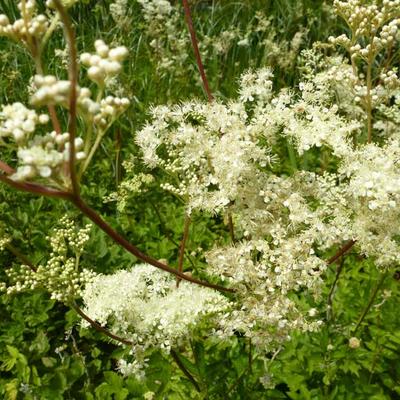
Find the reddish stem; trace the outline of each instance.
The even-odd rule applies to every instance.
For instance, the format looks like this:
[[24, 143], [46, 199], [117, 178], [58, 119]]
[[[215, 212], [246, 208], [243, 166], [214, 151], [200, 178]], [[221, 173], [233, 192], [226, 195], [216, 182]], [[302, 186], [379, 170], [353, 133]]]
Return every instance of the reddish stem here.
[[141, 260], [157, 268], [173, 274], [182, 279], [199, 285], [221, 291], [229, 292], [233, 292], [235, 290], [199, 280], [183, 273], [165, 264], [142, 252], [135, 246], [128, 241], [117, 232], [109, 225], [91, 208], [78, 196], [70, 196], [69, 199], [77, 208], [110, 237], [124, 248], [130, 253]]
[[58, 119], [56, 111], [54, 106], [52, 105], [48, 105], [48, 109], [49, 113], [52, 123], [54, 131], [58, 134], [58, 135], [62, 133], [62, 131], [60, 123]]
[[73, 303], [72, 307], [76, 312], [94, 328], [101, 333], [111, 338], [112, 339], [122, 343], [126, 345], [130, 345], [130, 346], [134, 344], [133, 342], [116, 335], [112, 333], [98, 323], [92, 319], [86, 314], [84, 312], [80, 307]]
[[4, 171], [7, 175], [10, 175], [14, 173], [16, 171], [13, 168], [6, 163], [0, 160], [0, 169]]
[[15, 181], [0, 173], [0, 181], [1, 181], [16, 189], [27, 192], [48, 197], [67, 199], [71, 197], [70, 193], [63, 191], [57, 190], [36, 184], [32, 183], [26, 183]]
[[356, 242], [354, 240], [350, 240], [344, 244], [343, 247], [338, 250], [338, 252], [329, 259], [327, 260], [327, 264], [330, 265], [334, 263], [336, 261], [344, 254], [348, 251], [354, 246]]
[[201, 77], [203, 83], [204, 89], [208, 97], [209, 102], [212, 102], [214, 98], [211, 92], [208, 81], [202, 61], [200, 52], [198, 46], [198, 42], [192, 20], [190, 8], [188, 0], [182, 0], [185, 13], [185, 17], [190, 34], [192, 45], [194, 52], [197, 64]]

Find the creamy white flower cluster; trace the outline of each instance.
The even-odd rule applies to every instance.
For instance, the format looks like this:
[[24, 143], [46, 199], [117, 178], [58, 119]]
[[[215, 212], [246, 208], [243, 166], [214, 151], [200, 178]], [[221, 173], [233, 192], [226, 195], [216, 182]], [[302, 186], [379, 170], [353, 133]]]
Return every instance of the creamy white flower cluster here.
[[16, 40], [21, 40], [28, 43], [31, 37], [39, 39], [44, 35], [47, 30], [49, 25], [47, 17], [42, 14], [37, 14], [37, 6], [35, 0], [18, 1], [18, 8], [22, 17], [11, 23], [8, 17], [4, 14], [0, 14], [0, 36], [6, 36]]
[[128, 4], [128, 0], [115, 0], [114, 2], [110, 4], [109, 10], [112, 17], [115, 23], [116, 22], [118, 26], [118, 27], [122, 27], [126, 29], [130, 29], [129, 28], [133, 22], [132, 22], [129, 11]]
[[138, 0], [138, 2], [143, 8], [144, 14], [147, 21], [150, 22], [151, 17], [154, 16], [159, 19], [163, 19], [164, 16], [168, 16], [172, 11], [172, 7], [171, 3], [167, 0]]
[[45, 265], [39, 265], [36, 271], [31, 270], [29, 266], [23, 265], [19, 269], [12, 268], [6, 271], [8, 277], [12, 285], [3, 286], [8, 294], [12, 294], [39, 288], [44, 289], [50, 293], [52, 299], [67, 303], [81, 296], [83, 287], [95, 278], [95, 274], [86, 268], [79, 272], [79, 259], [88, 240], [91, 225], [88, 225], [81, 229], [77, 228], [72, 220], [64, 216], [60, 222], [61, 228], [55, 230], [52, 236], [48, 237], [52, 250], [50, 257]]
[[[347, 114], [335, 104], [337, 89], [341, 89], [349, 105], [351, 92], [337, 85], [340, 76], [353, 84], [358, 81], [350, 66], [337, 58], [327, 71], [300, 83], [298, 92], [283, 90], [278, 94], [273, 94], [270, 76], [264, 70], [260, 71], [259, 87], [252, 88], [258, 79], [257, 71], [247, 73], [241, 84], [240, 93], [245, 94], [241, 103], [202, 105], [198, 103], [185, 104], [178, 107], [159, 107], [153, 110], [152, 122], [137, 135], [137, 142], [143, 151], [144, 159], [149, 166], [165, 168], [172, 178], [164, 187], [183, 197], [191, 208], [219, 211], [227, 204], [233, 214], [236, 231], [242, 236], [242, 242], [232, 247], [214, 249], [207, 255], [210, 271], [224, 279], [237, 289], [238, 303], [220, 318], [218, 333], [223, 337], [228, 337], [239, 330], [260, 346], [271, 346], [289, 337], [292, 329], [315, 330], [321, 322], [315, 321], [309, 322], [306, 310], [295, 302], [293, 294], [306, 287], [315, 296], [319, 295], [322, 274], [326, 268], [326, 263], [320, 255], [333, 247], [339, 247], [349, 240], [356, 241], [355, 249], [373, 260], [378, 267], [387, 268], [400, 263], [400, 229], [397, 223], [399, 216], [400, 172], [398, 168], [400, 157], [400, 139], [397, 132], [379, 144], [354, 145], [354, 140], [362, 131], [364, 123], [352, 118], [361, 114], [360, 108]], [[330, 172], [313, 173], [300, 171], [288, 177], [275, 175], [261, 166], [266, 161], [258, 151], [271, 158], [266, 149], [259, 144], [262, 136], [270, 146], [282, 137], [291, 140], [298, 155], [322, 147], [335, 156], [336, 168]], [[393, 126], [398, 126], [400, 119], [393, 116]], [[340, 75], [340, 64], [349, 67]], [[248, 103], [252, 106], [248, 114]], [[257, 93], [263, 94], [257, 99]]]
[[[45, 105], [53, 105], [58, 104], [66, 106], [68, 104], [68, 100], [71, 86], [70, 81], [66, 80], [58, 80], [55, 76], [51, 75], [35, 75], [33, 79], [33, 86], [35, 90], [31, 98], [31, 104], [38, 107]], [[79, 88], [78, 90], [78, 97], [79, 95]], [[86, 97], [84, 93], [83, 97]]]
[[114, 333], [134, 342], [133, 351], [135, 362], [142, 364], [134, 366], [130, 363], [122, 362], [121, 367], [122, 371], [139, 374], [145, 360], [145, 351], [153, 347], [158, 348], [168, 353], [172, 347], [184, 342], [188, 337], [188, 333], [207, 317], [209, 323], [216, 314], [221, 312], [229, 306], [229, 302], [218, 292], [183, 281], [176, 288], [176, 281], [171, 275], [145, 264], [137, 265], [126, 271], [122, 270], [110, 275], [99, 275], [87, 284], [82, 296], [86, 313], [103, 326], [107, 326]]
[[243, 74], [240, 79], [240, 91], [239, 89], [240, 100], [244, 102], [252, 102], [256, 100], [256, 99], [264, 104], [272, 97], [273, 81], [272, 82], [273, 74], [270, 68], [263, 68], [256, 71], [249, 71]]
[[[54, 131], [42, 136], [35, 133], [38, 124], [47, 124], [49, 120], [48, 114], [37, 114], [36, 111], [28, 109], [22, 103], [14, 103], [14, 104], [3, 106], [0, 115], [0, 137], [3, 141], [7, 138], [12, 138], [17, 145], [17, 155], [19, 163], [16, 171], [10, 178], [21, 181], [38, 177], [47, 178], [62, 175], [62, 171], [63, 167], [69, 158], [69, 133], [57, 134]], [[85, 158], [85, 153], [81, 150], [83, 146], [83, 140], [80, 138], [75, 138], [76, 159], [79, 161]]]
[[[343, 34], [338, 37], [329, 37], [330, 42], [344, 47], [348, 52], [352, 62], [353, 77], [349, 90], [357, 103], [369, 113], [378, 106], [389, 101], [400, 84], [396, 71], [390, 68], [389, 59], [386, 65], [384, 61], [385, 57], [378, 57], [378, 53], [385, 52], [387, 48], [395, 47], [400, 38], [400, 33], [398, 28], [400, 24], [400, 3], [396, 0], [390, 0], [365, 4], [359, 0], [352, 0], [342, 1], [334, 0], [334, 6], [336, 11], [346, 22], [349, 26], [351, 34]], [[367, 77], [363, 72], [362, 64], [367, 65]]]
[[308, 288], [308, 292], [316, 294], [322, 281], [320, 277], [326, 267], [325, 262], [315, 255], [312, 246], [312, 242], [305, 237], [297, 236], [290, 238], [285, 238], [281, 232], [275, 231], [275, 235], [271, 244], [264, 240], [252, 240], [224, 248], [215, 249], [206, 255], [211, 271], [230, 281], [237, 290], [240, 306], [220, 317], [219, 322], [218, 334], [224, 337], [231, 337], [235, 332], [240, 332], [251, 338], [257, 346], [266, 347], [288, 339], [292, 330], [316, 330], [322, 322], [318, 321], [309, 322], [305, 317], [304, 310], [299, 310], [295, 302], [288, 297], [289, 293], [297, 291], [302, 288]]
[[199, 209], [217, 212], [226, 208], [238, 195], [243, 185], [252, 180], [258, 166], [264, 167], [271, 161], [267, 151], [258, 145], [259, 137], [252, 134], [247, 125], [247, 115], [243, 106], [239, 103], [233, 103], [226, 105], [216, 102], [209, 104], [204, 104], [192, 102], [172, 108], [164, 107], [157, 107], [152, 111], [153, 118], [151, 122], [136, 135], [136, 142], [143, 151], [144, 162], [150, 167], [162, 167], [171, 179], [162, 184], [163, 188], [180, 196], [187, 202], [188, 212], [194, 209]]
[[96, 40], [95, 43], [96, 54], [85, 53], [81, 54], [80, 59], [83, 65], [89, 67], [87, 73], [89, 78], [100, 86], [104, 86], [110, 78], [120, 73], [122, 69], [122, 61], [126, 58], [128, 51], [126, 47], [122, 46], [111, 48], [102, 40]]
[[41, 124], [43, 125], [48, 123], [49, 119], [48, 114], [37, 114], [36, 111], [28, 109], [21, 103], [17, 102], [9, 105], [2, 106], [0, 113], [0, 138], [12, 137], [17, 144], [23, 143], [32, 135], [35, 130], [37, 125]]
[[[324, 87], [318, 87], [312, 82], [304, 82], [299, 85], [301, 96], [300, 98], [293, 97], [290, 104], [286, 104], [290, 107], [285, 109], [279, 116], [281, 120], [280, 126], [283, 127], [284, 133], [293, 139], [296, 143], [297, 151], [301, 154], [313, 147], [320, 147], [324, 145], [331, 147], [335, 155], [340, 155], [345, 153], [349, 150], [351, 134], [361, 128], [359, 121], [349, 121], [340, 116], [337, 105], [327, 103], [326, 93], [329, 91]], [[279, 104], [280, 101], [279, 98], [272, 100], [272, 105]], [[287, 101], [287, 95], [285, 94], [284, 100]]]
[[[62, 174], [62, 170], [68, 160], [70, 155], [69, 147], [69, 133], [58, 134], [54, 131], [44, 136], [36, 136], [31, 140], [27, 142], [26, 146], [19, 146], [17, 153], [19, 162], [17, 170], [10, 178], [20, 181], [34, 178], [38, 176], [45, 178], [50, 178], [51, 176], [60, 177]], [[86, 156], [84, 152], [80, 151], [83, 147], [83, 140], [77, 137], [75, 140], [76, 157], [77, 161], [83, 160]]]

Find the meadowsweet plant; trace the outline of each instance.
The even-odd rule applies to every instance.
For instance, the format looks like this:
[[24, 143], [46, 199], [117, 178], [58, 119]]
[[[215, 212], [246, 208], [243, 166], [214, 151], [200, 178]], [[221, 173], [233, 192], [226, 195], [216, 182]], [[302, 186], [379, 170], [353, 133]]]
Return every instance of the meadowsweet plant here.
[[[183, 354], [199, 358], [193, 338], [198, 338], [209, 346], [235, 347], [239, 338], [249, 342], [248, 372], [257, 358], [264, 366], [260, 382], [266, 390], [275, 386], [270, 365], [293, 336], [315, 333], [332, 323], [332, 302], [348, 251], [355, 251], [366, 274], [376, 273], [380, 278], [358, 321], [339, 331], [353, 352], [365, 343], [357, 334], [386, 279], [400, 260], [400, 165], [400, 83], [394, 62], [398, 50], [399, 0], [365, 3], [360, 0], [334, 1], [333, 8], [349, 27], [346, 33], [302, 52], [300, 82], [294, 87], [277, 88], [273, 69], [266, 66], [245, 71], [238, 79], [237, 96], [229, 100], [213, 97], [202, 59], [211, 43], [217, 53], [226, 53], [232, 42], [239, 39], [238, 46], [247, 46], [252, 34], [233, 29], [199, 48], [187, 0], [183, 2], [189, 33], [178, 28], [184, 25], [182, 9], [168, 0], [137, 0], [143, 11], [150, 46], [159, 60], [158, 69], [166, 74], [178, 70], [172, 65], [188, 63], [188, 48], [191, 42], [208, 102], [198, 99], [151, 107], [146, 124], [126, 138], [135, 154], [124, 153], [125, 179], [116, 178], [117, 188], [101, 194], [102, 202], [117, 209], [117, 218], [128, 218], [131, 229], [145, 213], [132, 217], [130, 210], [139, 195], [162, 193], [163, 204], [173, 197], [184, 225], [179, 227], [180, 243], [173, 243], [177, 248], [167, 261], [144, 252], [108, 223], [85, 199], [90, 190], [91, 167], [106, 135], [132, 103], [112, 91], [130, 53], [127, 48], [98, 39], [81, 50], [68, 10], [74, 2], [48, 0], [46, 14], [40, 14], [34, 0], [18, 2], [21, 18], [12, 23], [7, 15], [0, 15], [0, 34], [23, 45], [36, 67], [28, 100], [0, 105], [0, 144], [5, 151], [0, 164], [0, 181], [12, 188], [65, 202], [92, 222], [83, 225], [79, 216], [60, 218], [53, 233], [46, 235], [52, 251], [37, 265], [15, 248], [12, 235], [5, 230], [0, 239], [0, 249], [10, 251], [20, 261], [6, 270], [7, 278], [0, 286], [7, 296], [43, 288], [53, 299], [73, 308], [82, 319], [81, 327], [94, 329], [128, 349], [118, 353], [118, 370], [143, 382], [151, 372], [153, 356], [172, 357], [198, 393], [205, 388], [193, 377], [195, 368]], [[60, 21], [68, 54], [67, 80], [47, 71], [42, 55]], [[109, 270], [95, 264], [97, 241], [90, 236], [97, 227], [106, 234], [115, 265]], [[207, 248], [187, 249], [196, 242], [193, 231], [218, 220], [218, 231], [210, 232]], [[306, 30], [301, 30], [286, 47], [289, 58], [279, 66], [293, 65]], [[111, 5], [112, 18], [119, 19], [129, 3], [118, 0]], [[270, 21], [258, 13], [255, 20], [259, 32], [267, 32]], [[335, 279], [326, 298], [326, 280], [338, 260]], [[118, 255], [122, 250], [135, 257], [135, 261]], [[379, 308], [392, 294], [385, 290]], [[159, 217], [162, 204], [153, 206]]]

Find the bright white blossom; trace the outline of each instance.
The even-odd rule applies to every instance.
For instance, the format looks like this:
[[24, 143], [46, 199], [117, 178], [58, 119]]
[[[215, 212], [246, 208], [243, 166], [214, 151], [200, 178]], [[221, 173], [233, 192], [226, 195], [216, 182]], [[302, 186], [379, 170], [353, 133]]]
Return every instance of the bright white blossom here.
[[[136, 360], [132, 363], [120, 362], [120, 368], [122, 372], [139, 374], [145, 362], [145, 350], [154, 346], [168, 353], [172, 347], [186, 341], [189, 331], [194, 329], [206, 316], [209, 323], [216, 314], [221, 312], [229, 306], [227, 299], [219, 293], [213, 290], [195, 285], [182, 280], [178, 288], [174, 278], [165, 272], [156, 269], [146, 264], [135, 266], [129, 270], [121, 270], [111, 275], [99, 275], [88, 284], [83, 293], [83, 299], [86, 313], [103, 326], [107, 326], [114, 333], [134, 342], [132, 351]], [[137, 364], [140, 359], [142, 364]]]

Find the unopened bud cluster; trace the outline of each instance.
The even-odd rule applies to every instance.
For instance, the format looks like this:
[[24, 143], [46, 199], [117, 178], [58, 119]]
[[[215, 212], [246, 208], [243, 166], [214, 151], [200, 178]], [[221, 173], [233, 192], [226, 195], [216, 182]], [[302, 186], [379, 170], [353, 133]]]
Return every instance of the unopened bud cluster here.
[[81, 55], [80, 59], [83, 65], [89, 67], [87, 72], [89, 79], [102, 86], [105, 84], [106, 80], [120, 73], [122, 68], [121, 62], [126, 58], [128, 51], [126, 47], [120, 46], [111, 49], [101, 40], [96, 40], [95, 44], [96, 54], [84, 53]]
[[364, 4], [359, 0], [352, 0], [344, 1], [334, 0], [334, 7], [337, 13], [344, 18], [351, 29], [354, 37], [349, 37], [344, 34], [336, 38], [331, 36], [329, 39], [331, 43], [338, 44], [346, 48], [350, 53], [353, 59], [360, 57], [370, 62], [373, 58], [378, 53], [387, 46], [392, 44], [399, 37], [400, 13], [400, 1], [396, 0], [392, 1], [388, 0], [383, 1], [381, 6], [374, 4]]
[[35, 0], [26, 0], [18, 3], [18, 8], [22, 18], [16, 20], [15, 22], [11, 23], [8, 17], [4, 14], [0, 14], [0, 36], [6, 36], [16, 40], [21, 40], [24, 42], [29, 43], [29, 38], [33, 37], [37, 39], [44, 35], [48, 28], [48, 21], [46, 16], [42, 14], [37, 14], [37, 8]]
[[35, 93], [31, 96], [31, 104], [35, 106], [51, 105], [58, 104], [67, 104], [69, 94], [71, 85], [69, 81], [65, 80], [58, 80], [55, 76], [51, 75], [41, 76], [43, 75], [35, 75], [33, 82], [36, 89]]
[[21, 103], [17, 102], [10, 105], [3, 106], [0, 112], [0, 137], [4, 138], [7, 137], [12, 137], [17, 144], [22, 144], [32, 135], [35, 130], [37, 125], [42, 124], [47, 124], [49, 120], [48, 114], [38, 114], [33, 110], [28, 109]]
[[9, 279], [12, 283], [10, 286], [0, 285], [7, 294], [12, 294], [39, 288], [47, 290], [53, 299], [67, 303], [72, 300], [80, 297], [84, 286], [93, 280], [96, 274], [86, 268], [79, 272], [78, 266], [79, 256], [82, 254], [84, 246], [89, 239], [89, 233], [91, 226], [89, 225], [81, 229], [77, 229], [74, 222], [65, 217], [61, 219], [61, 228], [57, 229], [51, 237], [47, 238], [50, 242], [52, 249], [48, 262], [44, 265], [38, 266], [37, 270], [33, 271], [30, 267], [23, 265], [18, 269], [10, 269], [6, 271]]
[[106, 127], [110, 122], [115, 120], [118, 116], [126, 110], [130, 103], [129, 98], [120, 98], [111, 96], [107, 96], [105, 99], [101, 100], [100, 104], [100, 108], [99, 112], [95, 115], [93, 120], [95, 124], [99, 125], [101, 127]]
[[10, 243], [11, 239], [10, 237], [6, 236], [0, 238], [0, 251], [3, 251], [8, 243]]

